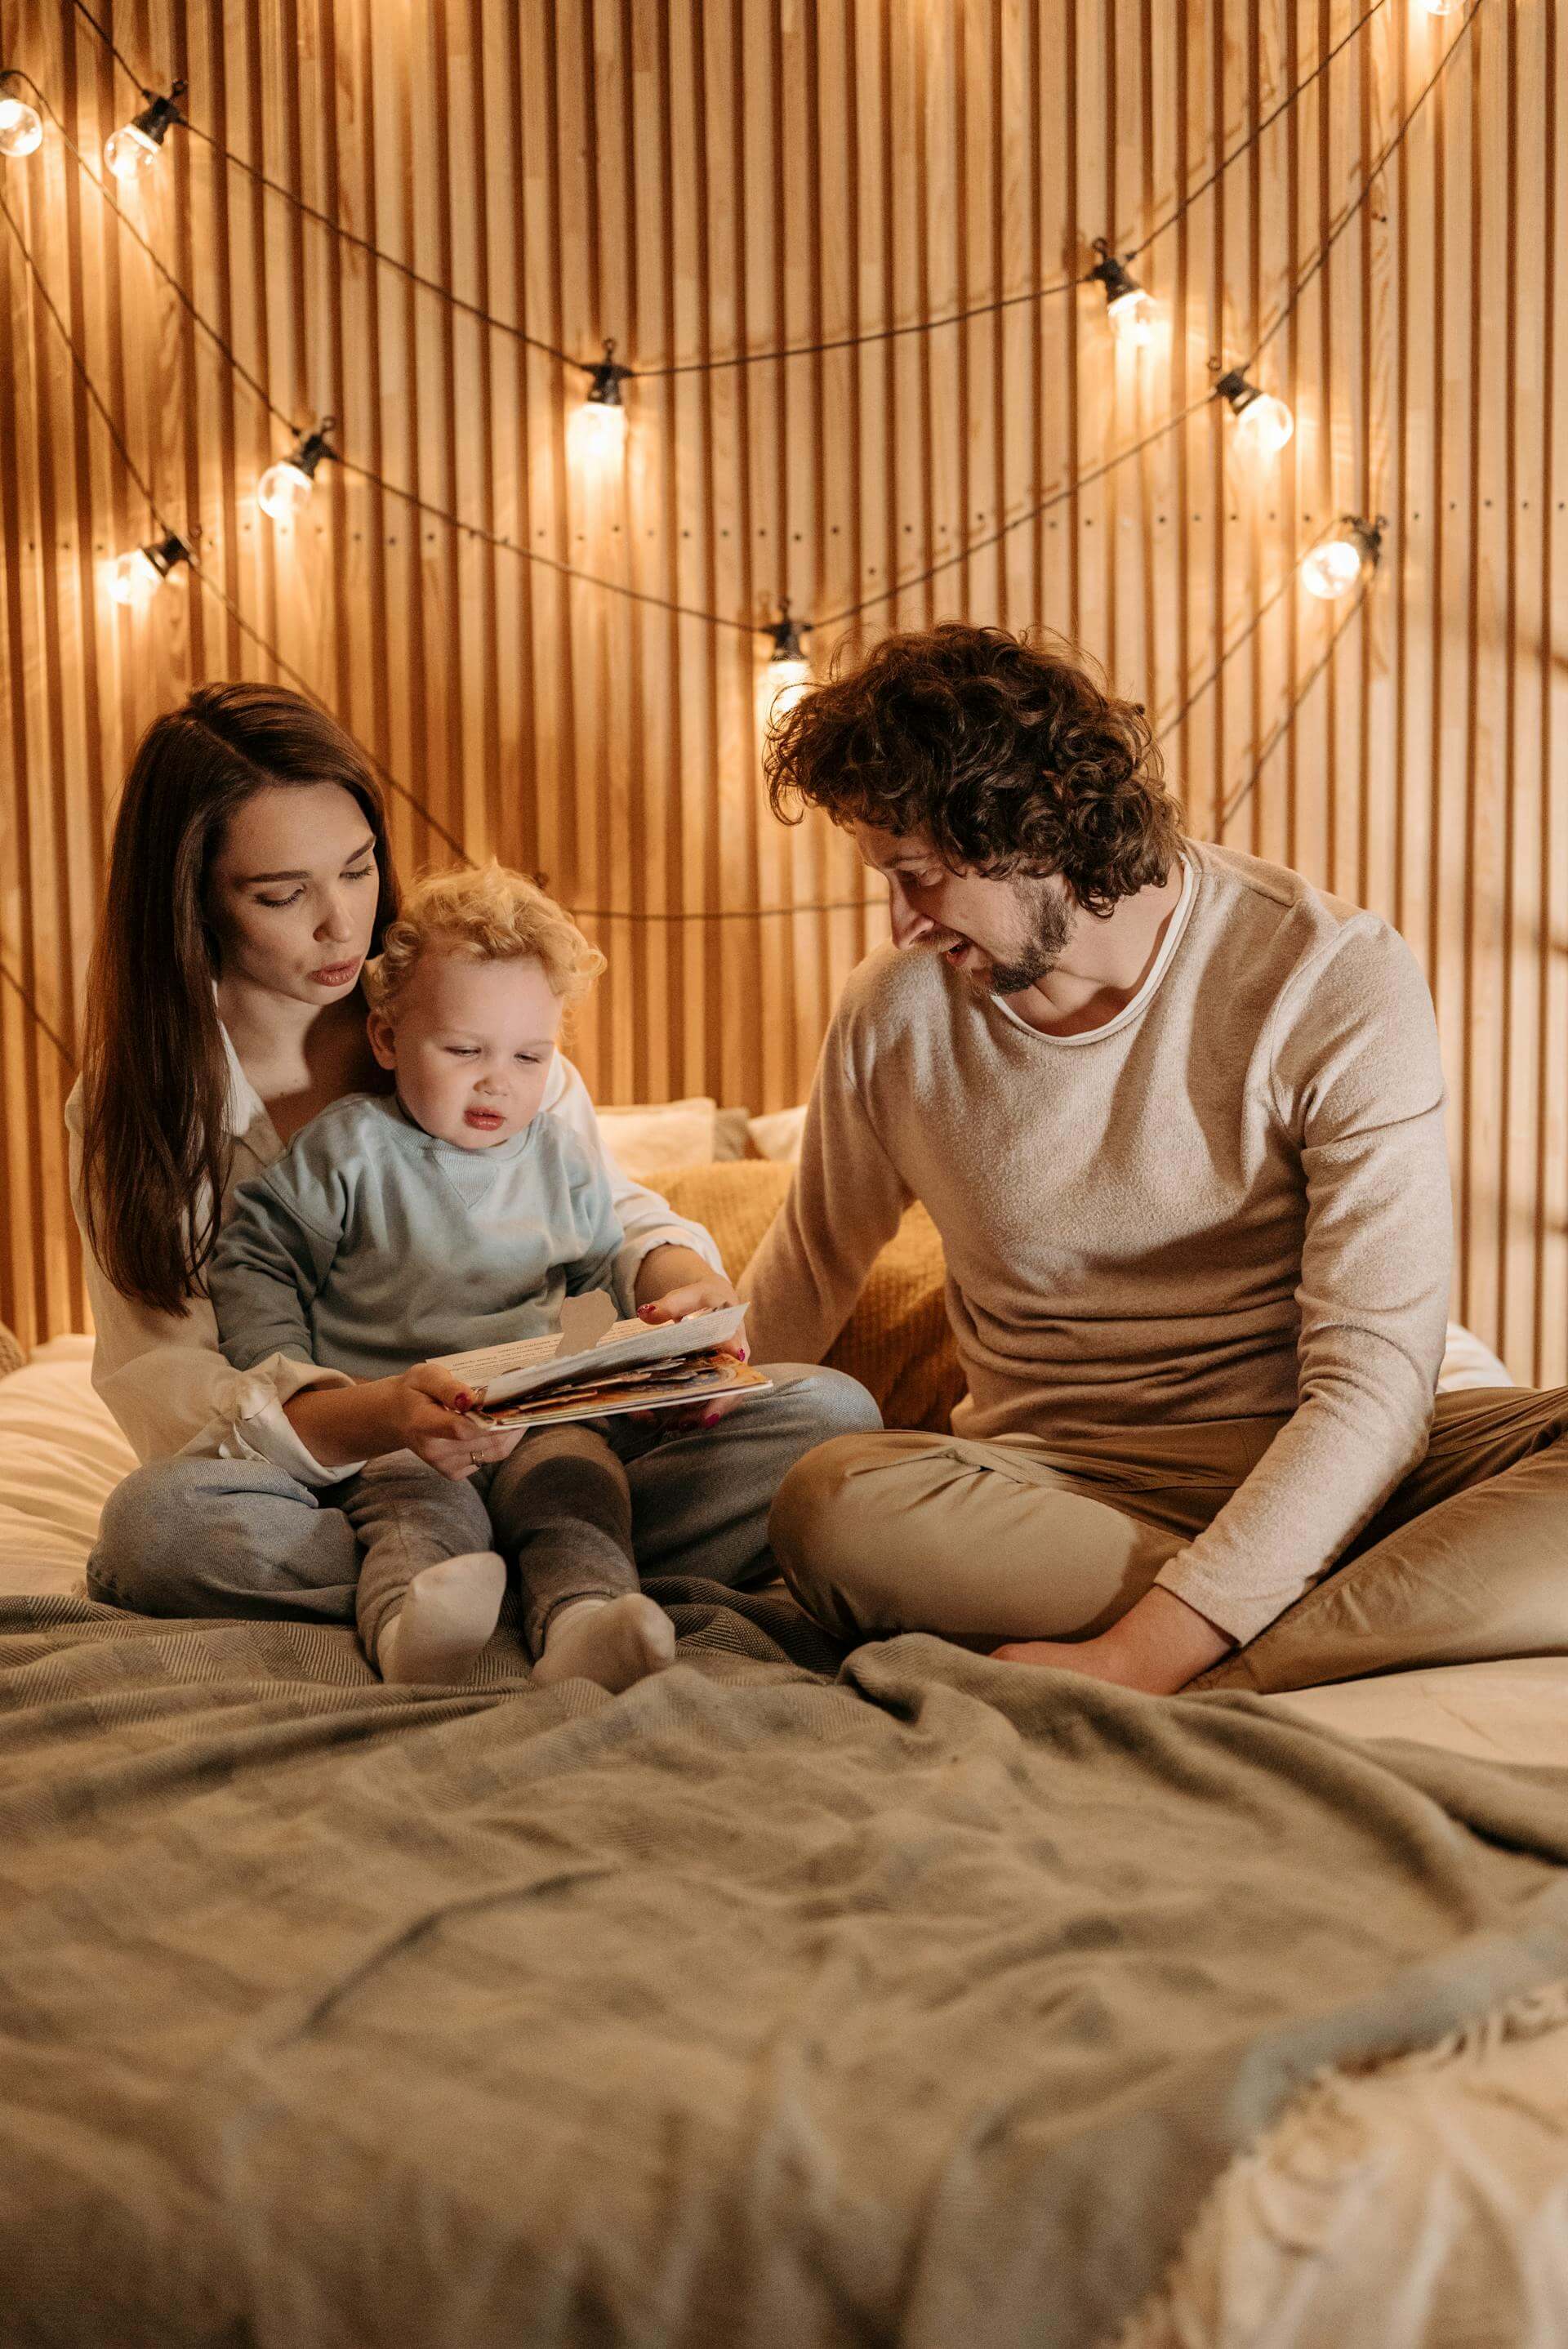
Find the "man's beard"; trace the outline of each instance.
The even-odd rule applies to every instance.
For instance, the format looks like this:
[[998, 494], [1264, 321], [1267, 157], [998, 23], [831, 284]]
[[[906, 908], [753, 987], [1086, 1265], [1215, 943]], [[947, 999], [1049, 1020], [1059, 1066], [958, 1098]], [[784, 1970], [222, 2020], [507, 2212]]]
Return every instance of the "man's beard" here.
[[1019, 899], [1029, 910], [1033, 919], [1027, 941], [1010, 961], [1002, 961], [984, 948], [990, 969], [975, 982], [984, 993], [1006, 997], [1017, 994], [1037, 984], [1056, 967], [1069, 941], [1074, 928], [1074, 914], [1069, 897], [1046, 882], [1022, 885]]

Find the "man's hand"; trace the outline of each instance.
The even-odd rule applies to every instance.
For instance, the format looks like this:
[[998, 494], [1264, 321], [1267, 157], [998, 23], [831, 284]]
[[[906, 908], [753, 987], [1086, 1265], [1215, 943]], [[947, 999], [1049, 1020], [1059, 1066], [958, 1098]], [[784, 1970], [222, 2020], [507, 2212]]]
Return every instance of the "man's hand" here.
[[[639, 1319], [651, 1325], [677, 1321], [691, 1315], [741, 1304], [732, 1283], [692, 1250], [668, 1243], [649, 1251], [639, 1268], [635, 1288]], [[738, 1396], [731, 1401], [714, 1399], [685, 1408], [628, 1414], [642, 1423], [655, 1419], [671, 1433], [716, 1424], [745, 1399]], [[749, 1355], [743, 1330], [717, 1350], [745, 1362]]]
[[1235, 1642], [1172, 1592], [1156, 1584], [1120, 1619], [1098, 1636], [1079, 1641], [1029, 1640], [1006, 1643], [991, 1652], [998, 1660], [1048, 1666], [1151, 1693], [1175, 1693], [1231, 1651]]

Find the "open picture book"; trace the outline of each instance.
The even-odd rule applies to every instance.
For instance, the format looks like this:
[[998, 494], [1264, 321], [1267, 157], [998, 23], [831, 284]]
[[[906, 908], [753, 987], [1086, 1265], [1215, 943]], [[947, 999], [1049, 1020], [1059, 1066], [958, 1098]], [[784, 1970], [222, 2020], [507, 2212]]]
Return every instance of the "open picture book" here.
[[769, 1391], [772, 1382], [749, 1365], [717, 1350], [738, 1334], [744, 1319], [744, 1307], [727, 1307], [661, 1325], [615, 1318], [614, 1303], [601, 1291], [564, 1300], [560, 1332], [434, 1359], [479, 1396], [473, 1413], [498, 1426], [522, 1427], [695, 1403]]

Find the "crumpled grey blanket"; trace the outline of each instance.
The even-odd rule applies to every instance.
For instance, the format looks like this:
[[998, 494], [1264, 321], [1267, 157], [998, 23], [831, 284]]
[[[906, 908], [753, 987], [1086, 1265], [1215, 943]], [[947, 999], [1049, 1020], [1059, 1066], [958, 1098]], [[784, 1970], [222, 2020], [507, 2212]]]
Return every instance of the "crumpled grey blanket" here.
[[451, 1695], [383, 1689], [347, 1635], [303, 1626], [152, 1622], [68, 1599], [0, 1604], [0, 2337], [8, 2344], [310, 2349], [909, 2344], [920, 2349], [1104, 2342], [1159, 2279], [1218, 2174], [1316, 2070], [1418, 2044], [1568, 1968], [1568, 1774], [1483, 1764], [1411, 1745], [1358, 1746], [1233, 1695], [1161, 1702], [994, 1662], [923, 1635], [837, 1654], [780, 1599], [655, 1584], [685, 1636], [677, 1667], [615, 1701], [583, 1683], [536, 1693], [502, 1642], [474, 1690]]

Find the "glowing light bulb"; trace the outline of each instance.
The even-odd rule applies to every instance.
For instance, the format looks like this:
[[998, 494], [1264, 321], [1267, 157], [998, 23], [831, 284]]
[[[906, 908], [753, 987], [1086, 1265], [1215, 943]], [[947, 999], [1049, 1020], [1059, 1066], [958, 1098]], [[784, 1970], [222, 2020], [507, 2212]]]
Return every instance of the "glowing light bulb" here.
[[1094, 246], [1102, 257], [1089, 277], [1103, 285], [1106, 295], [1108, 320], [1119, 343], [1131, 347], [1149, 344], [1158, 323], [1158, 306], [1144, 288], [1133, 278], [1123, 262], [1110, 253], [1105, 240], [1099, 239]]
[[767, 664], [764, 683], [768, 723], [775, 724], [788, 715], [810, 692], [811, 678], [810, 664], [804, 658], [794, 660], [774, 658]]
[[289, 457], [276, 460], [264, 471], [258, 484], [257, 498], [262, 510], [275, 523], [291, 523], [309, 500], [317, 470], [324, 459], [335, 459], [335, 452], [328, 446], [325, 435], [335, 427], [336, 419], [326, 416], [315, 430], [301, 437]]
[[108, 580], [108, 592], [113, 600], [124, 606], [143, 601], [153, 593], [160, 583], [160, 576], [143, 550], [139, 549], [120, 556], [111, 566]]
[[574, 448], [585, 455], [609, 460], [624, 451], [628, 421], [624, 407], [620, 403], [597, 403], [589, 399], [575, 411], [572, 419], [572, 435]]
[[762, 723], [766, 730], [778, 724], [806, 697], [811, 687], [811, 669], [801, 638], [810, 632], [810, 624], [792, 617], [788, 597], [780, 603], [780, 618], [760, 631], [771, 638], [773, 649], [761, 675], [760, 693]]
[[105, 142], [104, 158], [108, 169], [123, 182], [130, 182], [152, 167], [170, 125], [182, 120], [176, 103], [187, 86], [181, 80], [169, 97], [152, 96], [150, 104], [130, 121], [112, 133]]
[[150, 543], [119, 556], [109, 567], [107, 585], [110, 598], [126, 607], [145, 603], [160, 585], [179, 562], [189, 561], [189, 550], [177, 535], [170, 533], [163, 542]]
[[1286, 403], [1273, 394], [1264, 393], [1238, 370], [1232, 369], [1219, 378], [1215, 387], [1216, 394], [1227, 400], [1236, 419], [1236, 435], [1239, 444], [1262, 459], [1272, 457], [1285, 446], [1294, 433], [1294, 415]]
[[1426, 10], [1431, 16], [1441, 17], [1455, 14], [1463, 4], [1463, 0], [1424, 0]]
[[308, 501], [313, 485], [310, 476], [289, 460], [274, 462], [263, 473], [258, 487], [258, 502], [263, 511], [275, 522], [291, 522]]
[[34, 152], [42, 142], [43, 128], [41, 117], [33, 107], [15, 98], [0, 96], [0, 155], [14, 159], [21, 159]]
[[629, 422], [620, 387], [632, 372], [614, 360], [614, 341], [605, 340], [603, 359], [590, 367], [591, 384], [583, 402], [572, 414], [569, 429], [573, 453], [592, 467], [605, 470], [624, 456]]
[[134, 122], [116, 130], [106, 142], [104, 151], [105, 162], [111, 172], [120, 181], [129, 182], [149, 170], [157, 160], [159, 143], [145, 135]]
[[1382, 517], [1370, 524], [1357, 516], [1346, 516], [1308, 552], [1301, 565], [1303, 583], [1308, 591], [1322, 600], [1336, 600], [1346, 594], [1380, 560]]
[[1152, 299], [1143, 288], [1136, 287], [1109, 300], [1108, 304], [1108, 317], [1119, 343], [1131, 347], [1146, 346], [1152, 337], [1157, 322], [1156, 307]]
[[1237, 438], [1264, 457], [1275, 455], [1288, 443], [1294, 433], [1294, 416], [1288, 405], [1275, 395], [1263, 394], [1245, 407], [1238, 419]]

